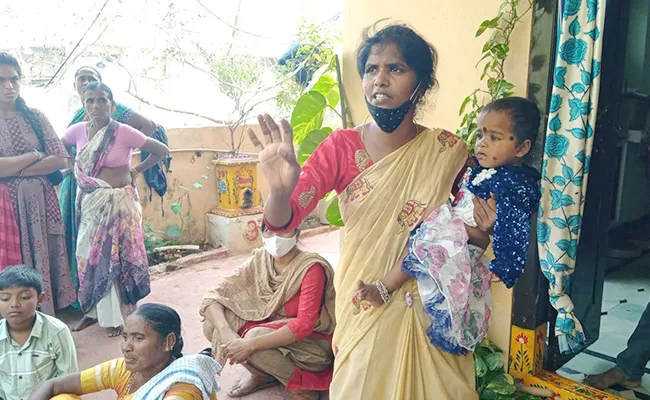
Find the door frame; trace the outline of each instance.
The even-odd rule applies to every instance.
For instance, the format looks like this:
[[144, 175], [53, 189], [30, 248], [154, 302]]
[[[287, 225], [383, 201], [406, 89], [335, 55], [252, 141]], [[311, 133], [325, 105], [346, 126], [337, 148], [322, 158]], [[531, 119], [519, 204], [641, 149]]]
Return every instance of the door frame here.
[[[587, 306], [576, 304], [576, 315], [586, 329], [588, 335], [588, 344], [595, 342], [599, 335], [602, 295], [606, 263], [607, 235], [615, 179], [611, 165], [615, 157], [610, 156], [615, 149], [615, 133], [613, 128], [617, 120], [618, 110], [615, 106], [621, 103], [623, 83], [623, 67], [616, 62], [624, 58], [625, 47], [620, 45], [621, 39], [626, 40], [627, 30], [627, 18], [619, 18], [628, 12], [630, 0], [607, 0], [607, 11], [603, 36], [603, 53], [601, 58], [600, 99], [608, 99], [599, 101], [599, 118], [595, 132], [591, 166], [585, 204], [582, 232], [578, 249], [577, 265], [572, 280], [582, 284], [571, 287], [570, 297], [590, 301]], [[513, 289], [513, 303], [509, 373], [525, 384], [547, 388], [563, 398], [582, 399], [606, 398], [613, 399], [619, 398], [559, 376], [553, 372], [576, 355], [561, 355], [554, 334], [555, 309], [550, 305], [548, 295], [548, 282], [541, 272], [538, 255], [535, 214], [531, 229], [531, 242], [524, 274]], [[543, 117], [543, 130], [533, 149], [533, 166], [541, 170], [549, 103], [552, 92], [557, 42], [558, 16], [558, 0], [535, 0], [530, 55], [528, 98], [536, 102]], [[518, 361], [517, 368], [513, 368], [514, 361]]]

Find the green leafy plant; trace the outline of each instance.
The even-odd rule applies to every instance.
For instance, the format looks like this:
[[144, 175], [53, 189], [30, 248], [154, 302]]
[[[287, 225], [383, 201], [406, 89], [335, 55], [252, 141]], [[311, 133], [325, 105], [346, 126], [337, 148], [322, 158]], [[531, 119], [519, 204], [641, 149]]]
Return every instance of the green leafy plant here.
[[463, 116], [461, 124], [457, 134], [466, 141], [472, 152], [476, 142], [477, 118], [485, 104], [499, 98], [509, 97], [513, 95], [514, 84], [505, 79], [504, 65], [510, 51], [511, 36], [516, 26], [532, 8], [534, 0], [523, 0], [527, 6], [524, 10], [520, 11], [521, 0], [503, 0], [496, 17], [483, 21], [476, 32], [476, 38], [487, 32], [491, 33], [490, 37], [485, 43], [482, 49], [482, 56], [476, 66], [484, 65], [480, 79], [486, 83], [486, 87], [476, 89], [463, 100], [458, 114]]
[[[316, 71], [324, 65], [329, 64], [335, 54], [334, 49], [334, 45], [341, 42], [341, 38], [332, 32], [336, 30], [327, 29], [321, 25], [316, 25], [302, 18], [297, 34], [298, 42], [302, 43], [298, 48], [294, 57], [286, 61], [284, 65], [278, 65], [276, 68], [276, 74], [280, 80], [280, 89], [276, 94], [276, 103], [280, 112], [285, 113], [289, 113], [305, 90], [299, 81], [298, 77], [297, 70], [309, 71]], [[291, 75], [294, 79], [285, 79]]]
[[167, 226], [165, 230], [161, 230], [153, 229], [151, 222], [147, 222], [143, 224], [143, 232], [145, 247], [148, 253], [152, 253], [156, 249], [160, 247], [177, 245], [180, 244], [180, 238], [187, 228], [187, 223], [193, 219], [191, 214], [192, 208], [190, 195], [192, 191], [203, 189], [203, 182], [209, 179], [208, 172], [214, 169], [214, 164], [210, 163], [206, 168], [207, 172], [200, 176], [200, 178], [189, 187], [181, 185], [177, 187], [183, 192], [171, 202], [169, 208], [173, 214], [178, 217], [179, 222]]
[[[170, 208], [173, 214], [177, 216], [180, 220], [178, 224], [173, 224], [167, 227], [165, 234], [167, 238], [177, 238], [181, 236], [185, 229], [186, 223], [192, 219], [191, 213], [192, 207], [190, 196], [191, 190], [200, 190], [204, 187], [202, 182], [208, 179], [208, 174], [203, 174], [197, 181], [193, 183], [192, 188], [188, 188], [182, 185], [178, 186], [183, 193], [171, 203]], [[215, 164], [210, 164], [207, 168], [208, 170], [212, 170]]]
[[145, 248], [148, 254], [152, 253], [156, 249], [161, 247], [175, 245], [179, 243], [175, 240], [170, 240], [164, 239], [165, 232], [158, 230], [153, 229], [151, 222], [147, 222], [143, 224], [143, 236]]
[[525, 393], [517, 392], [515, 378], [505, 372], [505, 368], [502, 362], [502, 351], [493, 343], [488, 340], [484, 340], [480, 345], [476, 347], [473, 353], [476, 379], [476, 388], [480, 400], [510, 400], [514, 399], [531, 400], [541, 399], [543, 398]]
[[[340, 72], [337, 55], [333, 55], [315, 74], [311, 82], [296, 102], [291, 114], [291, 122], [294, 133], [294, 143], [298, 145], [297, 160], [302, 166], [322, 141], [326, 139], [333, 130], [332, 126], [324, 126], [325, 119], [328, 112], [331, 112], [339, 117], [343, 127], [347, 127], [351, 122], [344, 103], [344, 96], [342, 92]], [[325, 201], [331, 201], [326, 213], [326, 217], [329, 223], [334, 226], [343, 226], [338, 205], [338, 199], [334, 192], [325, 196]]]

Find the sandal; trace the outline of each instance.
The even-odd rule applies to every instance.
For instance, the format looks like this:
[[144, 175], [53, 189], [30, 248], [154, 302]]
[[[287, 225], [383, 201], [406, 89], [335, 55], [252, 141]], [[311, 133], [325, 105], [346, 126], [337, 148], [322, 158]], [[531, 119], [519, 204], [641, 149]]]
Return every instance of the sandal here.
[[112, 338], [120, 336], [123, 332], [123, 328], [121, 325], [120, 327], [110, 328], [106, 328], [107, 333], [109, 338]]

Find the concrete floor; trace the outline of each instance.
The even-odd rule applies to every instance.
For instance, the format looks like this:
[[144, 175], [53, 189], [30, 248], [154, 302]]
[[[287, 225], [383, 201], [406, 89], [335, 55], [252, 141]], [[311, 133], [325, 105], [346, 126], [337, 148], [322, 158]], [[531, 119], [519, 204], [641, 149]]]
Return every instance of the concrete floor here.
[[[216, 284], [219, 278], [229, 274], [249, 256], [243, 255], [203, 263], [165, 275], [154, 277], [152, 281], [152, 292], [144, 302], [159, 302], [174, 307], [181, 317], [183, 326], [183, 338], [185, 343], [184, 354], [197, 353], [210, 345], [203, 336], [201, 326], [201, 317], [197, 314], [203, 294]], [[76, 345], [80, 368], [85, 369], [107, 360], [120, 357], [120, 338], [108, 338], [103, 329], [96, 325], [81, 332], [72, 334]], [[339, 239], [339, 231], [328, 233], [299, 240], [303, 249], [321, 254], [335, 267], [338, 261]], [[225, 366], [219, 381], [222, 390], [217, 397], [221, 400], [230, 398], [226, 393], [235, 381], [247, 373], [242, 366]], [[281, 388], [277, 387], [246, 396], [247, 400], [263, 399], [268, 400], [288, 399], [290, 397]], [[89, 399], [103, 400], [116, 399], [114, 392], [104, 392], [100, 394], [84, 396]], [[80, 314], [64, 314], [58, 316], [71, 326], [79, 318]]]

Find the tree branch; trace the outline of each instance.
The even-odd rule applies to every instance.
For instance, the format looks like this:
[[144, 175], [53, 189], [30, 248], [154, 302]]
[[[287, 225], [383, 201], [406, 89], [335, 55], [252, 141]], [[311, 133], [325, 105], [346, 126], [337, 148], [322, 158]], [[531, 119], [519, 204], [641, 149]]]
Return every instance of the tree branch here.
[[130, 91], [130, 88], [126, 93], [143, 103], [165, 111], [193, 116], [205, 119], [220, 125], [228, 125], [232, 123], [232, 121], [220, 120], [198, 113], [182, 110], [172, 108], [159, 105], [152, 102]]
[[76, 62], [79, 57], [86, 55], [86, 52], [99, 41], [106, 32], [111, 25], [118, 19], [123, 17], [120, 15], [116, 15], [111, 21], [106, 24], [102, 30], [92, 42], [86, 45], [72, 57], [64, 63], [64, 68], [63, 68], [54, 82], [55, 86], [59, 84], [64, 77], [64, 73], [66, 72], [68, 67]]
[[236, 30], [249, 35], [261, 38], [272, 39], [271, 37], [264, 36], [238, 28], [235, 26], [226, 21], [216, 14], [206, 6], [203, 4], [201, 0], [196, 0], [199, 5], [206, 11], [211, 15], [227, 26], [234, 30]]
[[327, 41], [323, 40], [314, 47], [307, 57], [292, 71], [274, 84], [265, 88], [255, 90], [245, 89], [233, 84], [221, 80], [217, 75], [210, 71], [207, 71], [195, 65], [186, 59], [183, 52], [177, 44], [178, 51], [181, 51], [183, 60], [182, 61], [191, 67], [210, 76], [214, 79], [221, 85], [228, 86], [243, 93], [261, 93], [269, 91], [280, 86], [285, 82], [296, 76], [300, 71], [311, 59], [311, 58], [317, 49]]
[[[113, 61], [126, 72], [129, 76], [129, 86], [126, 93], [133, 97], [142, 103], [146, 104], [165, 111], [193, 116], [205, 119], [220, 125], [230, 125], [233, 121], [221, 120], [201, 114], [189, 111], [181, 110], [163, 106], [159, 105], [148, 100], [142, 97], [137, 94], [137, 86], [132, 74], [128, 68], [127, 68], [117, 60]], [[132, 91], [132, 87], [134, 88], [136, 93]]]
[[[274, 37], [264, 36], [259, 34], [244, 30], [233, 25], [226, 21], [211, 10], [200, 0], [195, 1], [207, 12], [215, 18], [232, 29], [248, 35], [260, 38], [272, 40], [277, 41]], [[342, 12], [338, 12], [330, 18], [317, 26], [317, 28], [333, 20], [338, 19]]]
[[80, 45], [81, 43], [92, 28], [101, 15], [109, 0], [105, 0], [105, 1], [101, 8], [90, 25], [82, 36], [73, 48], [69, 54], [51, 78], [49, 82], [45, 86], [47, 89], [65, 65]]
[[238, 30], [237, 25], [238, 25], [239, 17], [241, 12], [241, 8], [242, 0], [238, 0], [237, 12], [234, 19], [234, 28], [232, 29], [231, 40], [226, 55], [229, 56], [232, 50]]

